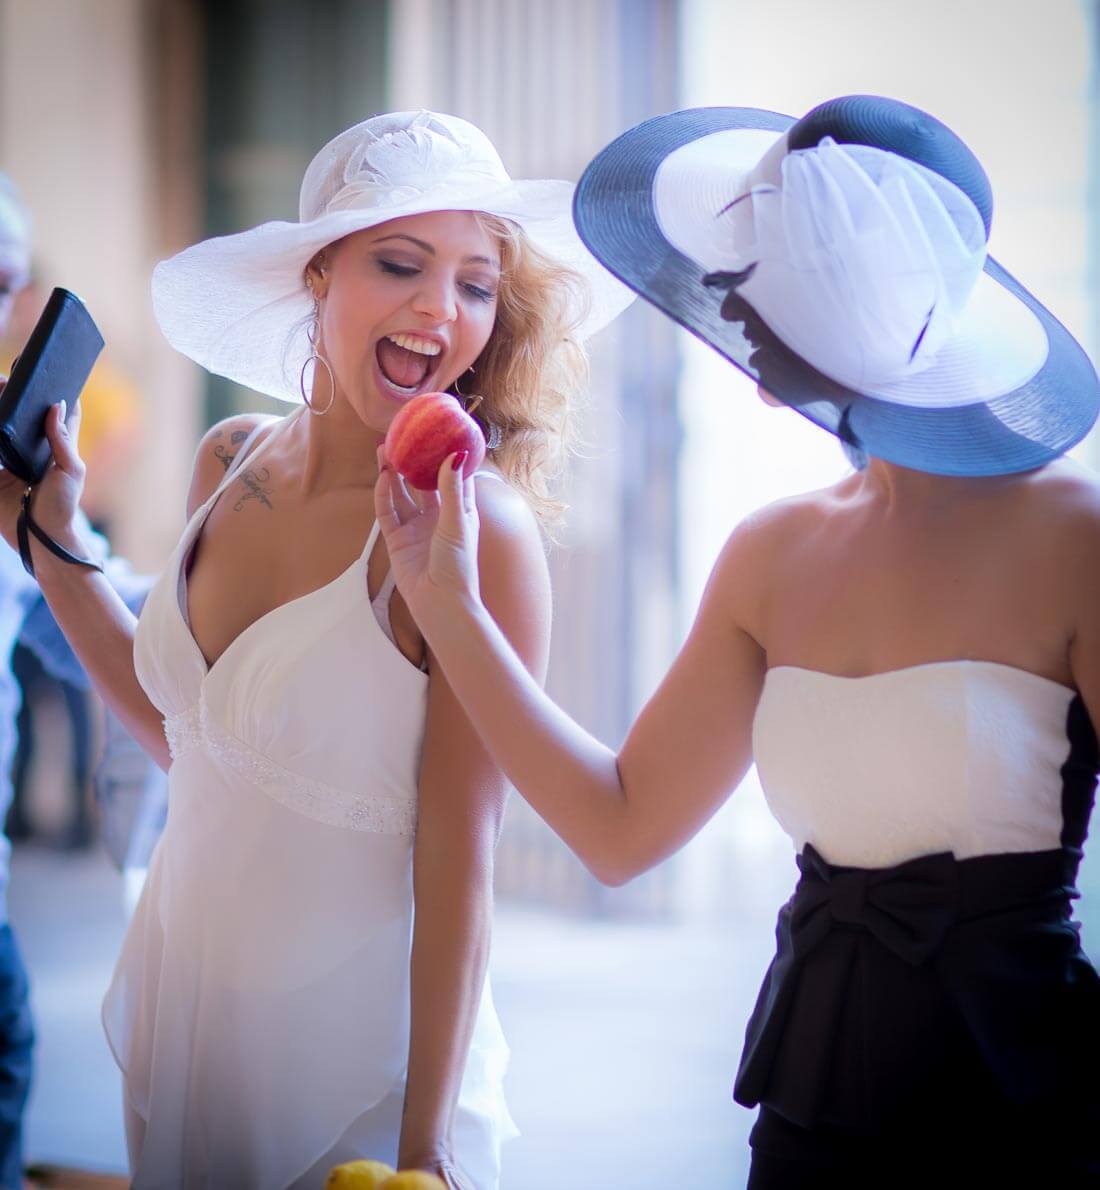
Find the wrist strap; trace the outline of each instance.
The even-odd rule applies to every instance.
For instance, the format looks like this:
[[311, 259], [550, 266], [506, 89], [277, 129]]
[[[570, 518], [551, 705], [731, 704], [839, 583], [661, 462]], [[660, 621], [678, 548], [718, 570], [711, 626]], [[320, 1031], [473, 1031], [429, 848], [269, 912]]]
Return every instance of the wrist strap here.
[[24, 491], [17, 523], [17, 536], [20, 556], [25, 569], [32, 578], [36, 577], [31, 554], [28, 531], [57, 557], [69, 563], [84, 566], [103, 573], [103, 566], [93, 560], [78, 557], [53, 540], [34, 520], [30, 513], [30, 500], [33, 490], [33, 486], [28, 486]]

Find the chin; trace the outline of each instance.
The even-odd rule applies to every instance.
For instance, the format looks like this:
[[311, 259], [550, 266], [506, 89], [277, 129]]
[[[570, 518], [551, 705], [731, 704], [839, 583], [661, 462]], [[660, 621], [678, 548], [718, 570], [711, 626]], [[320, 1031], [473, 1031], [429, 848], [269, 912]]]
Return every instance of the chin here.
[[371, 430], [383, 435], [385, 434], [398, 411], [391, 402], [384, 402], [377, 398], [367, 398], [362, 405], [356, 407], [356, 413], [364, 425]]

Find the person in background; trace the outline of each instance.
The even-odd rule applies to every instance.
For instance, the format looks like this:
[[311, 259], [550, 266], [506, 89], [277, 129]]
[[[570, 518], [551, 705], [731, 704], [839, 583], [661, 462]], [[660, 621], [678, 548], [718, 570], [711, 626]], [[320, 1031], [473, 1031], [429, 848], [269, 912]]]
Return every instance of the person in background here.
[[[88, 679], [49, 610], [36, 582], [28, 575], [15, 551], [0, 550], [0, 817], [2, 821], [12, 798], [11, 768], [16, 746], [16, 719], [22, 699], [9, 661], [16, 641], [32, 652], [49, 674], [73, 688], [89, 690]], [[0, 1188], [19, 1188], [22, 1184], [22, 1119], [31, 1082], [34, 1035], [27, 974], [7, 917], [6, 895], [11, 849], [9, 840], [0, 834]], [[15, 300], [30, 278], [30, 218], [12, 182], [0, 172], [0, 342], [6, 339]], [[151, 580], [131, 573], [127, 563], [108, 556], [106, 540], [88, 532], [115, 588], [130, 607], [140, 607]]]
[[[18, 739], [12, 773], [13, 794], [6, 827], [10, 839], [17, 840], [35, 835], [34, 817], [29, 805], [32, 764], [36, 755], [37, 723], [45, 700], [55, 697], [62, 699], [71, 738], [68, 790], [69, 814], [60, 833], [51, 835], [51, 843], [75, 849], [89, 847], [96, 838], [88, 789], [95, 742], [94, 706], [87, 685], [62, 681], [49, 671], [32, 649], [17, 643], [9, 664], [23, 694], [18, 719]], [[96, 531], [110, 539], [115, 511], [122, 496], [127, 466], [139, 448], [144, 429], [140, 396], [132, 382], [112, 359], [109, 346], [96, 362], [80, 396], [82, 414], [79, 449], [89, 468], [80, 508]], [[43, 270], [32, 260], [22, 271], [24, 276], [8, 292], [6, 317], [0, 325], [0, 375], [8, 371], [32, 331], [46, 303], [50, 288], [43, 283]], [[29, 244], [29, 218], [8, 182], [5, 224], [19, 252]]]

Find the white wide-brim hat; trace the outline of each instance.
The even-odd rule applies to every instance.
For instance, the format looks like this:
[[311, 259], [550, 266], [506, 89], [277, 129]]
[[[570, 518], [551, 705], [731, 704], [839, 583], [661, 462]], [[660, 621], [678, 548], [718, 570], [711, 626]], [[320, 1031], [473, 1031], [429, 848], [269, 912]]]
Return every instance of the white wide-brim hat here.
[[1100, 410], [1100, 386], [1089, 358], [1063, 325], [985, 252], [993, 209], [989, 181], [972, 151], [940, 121], [906, 104], [877, 96], [849, 96], [824, 103], [800, 119], [751, 108], [698, 108], [651, 119], [622, 135], [595, 158], [578, 183], [574, 216], [585, 244], [626, 284], [718, 351], [785, 403], [843, 440], [853, 451], [931, 473], [954, 475], [1006, 474], [1035, 468], [1065, 452], [1088, 433]]
[[484, 212], [517, 224], [539, 250], [578, 273], [587, 282], [587, 293], [577, 295], [575, 338], [584, 340], [615, 318], [635, 297], [590, 254], [576, 232], [571, 214], [574, 185], [558, 180], [512, 181], [491, 141], [477, 127], [455, 116], [422, 111], [377, 115], [345, 131], [321, 149], [307, 169], [301, 186], [299, 222], [270, 222], [238, 234], [203, 241], [156, 265], [152, 283], [154, 313], [171, 346], [212, 372], [274, 398], [301, 403], [299, 376], [312, 349], [306, 336], [314, 302], [304, 283], [304, 269], [317, 251], [347, 235], [403, 216], [445, 210]]

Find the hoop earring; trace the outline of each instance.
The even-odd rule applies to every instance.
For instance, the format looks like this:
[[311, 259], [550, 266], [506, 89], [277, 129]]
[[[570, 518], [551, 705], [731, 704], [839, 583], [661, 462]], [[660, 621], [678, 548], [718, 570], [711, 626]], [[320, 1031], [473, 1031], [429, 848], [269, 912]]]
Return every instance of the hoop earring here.
[[[481, 394], [475, 394], [467, 398], [464, 408], [466, 413], [472, 417], [482, 431], [486, 441], [486, 449], [491, 451], [497, 449], [503, 440], [503, 435], [499, 427], [483, 416], [479, 416], [474, 412], [482, 403], [484, 399]], [[459, 400], [463, 399], [459, 394]]]
[[[468, 375], [474, 375], [475, 371], [474, 367], [470, 366], [460, 377], [453, 382], [452, 387], [454, 394], [462, 401], [474, 399], [469, 394], [463, 393], [458, 383]], [[469, 407], [466, 412], [470, 412]], [[476, 400], [481, 401], [480, 397]]]
[[[299, 384], [302, 399], [312, 415], [321, 416], [331, 409], [335, 399], [335, 379], [333, 371], [327, 360], [316, 349], [317, 338], [319, 337], [319, 314], [316, 305], [313, 320], [306, 333], [311, 347], [311, 352], [304, 362], [300, 371]], [[315, 380], [317, 363], [323, 364], [328, 373], [330, 384], [330, 400], [322, 410], [314, 406], [306, 391], [305, 377], [306, 369], [312, 361], [314, 368], [313, 376]]]
[[501, 429], [494, 423], [483, 422], [483, 429], [486, 433], [486, 447], [487, 451], [492, 451], [497, 449], [502, 444], [503, 436]]

